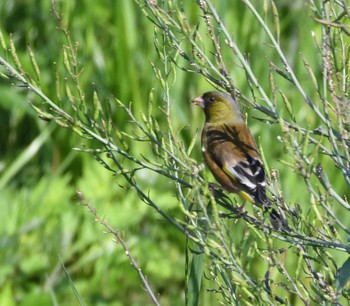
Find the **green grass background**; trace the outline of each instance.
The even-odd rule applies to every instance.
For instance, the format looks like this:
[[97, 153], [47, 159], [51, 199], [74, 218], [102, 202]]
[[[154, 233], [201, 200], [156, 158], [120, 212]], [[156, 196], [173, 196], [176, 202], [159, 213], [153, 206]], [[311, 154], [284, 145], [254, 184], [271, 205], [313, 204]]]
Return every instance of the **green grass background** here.
[[[156, 292], [162, 305], [184, 305], [185, 263], [185, 239], [174, 227], [162, 220], [158, 214], [142, 203], [120, 178], [114, 177], [94, 160], [91, 155], [75, 152], [72, 148], [81, 146], [81, 140], [70, 131], [40, 120], [26, 101], [41, 102], [21, 88], [0, 80], [0, 305], [76, 305], [78, 302], [68, 278], [62, 270], [61, 259], [86, 305], [151, 305], [136, 273], [119, 245], [113, 242], [84, 207], [80, 207], [74, 193], [79, 188], [107, 222], [124, 233], [125, 241]], [[82, 66], [81, 83], [89, 101], [95, 87], [102, 101], [116, 97], [127, 105], [130, 101], [136, 114], [147, 109], [148, 94], [154, 89], [154, 112], [159, 121], [163, 120], [162, 106], [164, 93], [153, 72], [151, 63], [162, 69], [163, 65], [159, 60], [153, 45], [153, 25], [146, 19], [138, 5], [129, 0], [81, 1], [59, 1], [59, 7], [68, 26], [73, 41], [77, 42], [79, 50], [79, 61]], [[34, 50], [41, 73], [41, 89], [50, 97], [56, 97], [54, 75], [55, 67], [64, 76], [62, 49], [63, 39], [52, 13], [50, 0], [15, 1], [5, 0], [0, 2], [0, 25], [6, 40], [11, 34], [20, 58], [29, 73], [33, 73], [27, 51], [27, 43]], [[278, 3], [281, 26], [281, 44], [294, 71], [302, 81], [311, 100], [317, 97], [302, 61], [301, 55], [306, 58], [317, 77], [321, 77], [319, 58], [310, 32], [320, 33], [320, 26], [310, 18], [310, 13], [301, 1]], [[217, 1], [217, 8], [240, 48], [248, 53], [252, 67], [264, 88], [269, 93], [269, 61], [279, 61], [262, 30], [240, 1]], [[171, 111], [175, 130], [187, 146], [203, 121], [202, 113], [189, 104], [190, 98], [213, 88], [199, 75], [178, 70], [170, 75], [172, 104]], [[309, 196], [298, 178], [280, 160], [289, 160], [277, 139], [280, 126], [269, 126], [251, 118], [260, 114], [248, 108], [243, 108], [248, 114], [251, 129], [263, 149], [269, 168], [278, 169], [285, 198], [292, 203], [299, 203], [307, 211]], [[175, 216], [181, 216], [173, 188], [156, 177], [146, 176], [142, 182], [156, 197], [162, 208]], [[289, 84], [282, 81], [277, 84], [285, 94], [290, 96], [294, 117], [307, 128], [316, 128], [318, 122]], [[248, 96], [250, 91], [243, 71], [235, 60], [227, 52], [226, 59], [238, 88]], [[184, 9], [193, 26], [198, 22], [200, 13], [192, 1], [185, 1]], [[124, 112], [114, 108], [112, 115], [116, 125], [133, 131]], [[337, 179], [337, 169], [327, 169], [328, 176], [336, 183], [334, 187], [340, 194], [347, 193], [345, 183]], [[151, 154], [147, 145], [139, 143], [130, 149], [139, 154]], [[215, 295], [205, 295], [201, 305], [215, 305]], [[191, 157], [201, 161], [199, 139]]]

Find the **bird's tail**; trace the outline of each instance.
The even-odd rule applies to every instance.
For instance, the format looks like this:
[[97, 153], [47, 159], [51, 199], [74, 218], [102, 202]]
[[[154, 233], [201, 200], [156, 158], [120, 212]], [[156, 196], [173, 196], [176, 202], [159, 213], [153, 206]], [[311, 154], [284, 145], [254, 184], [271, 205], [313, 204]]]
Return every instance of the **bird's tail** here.
[[272, 204], [270, 199], [266, 197], [266, 199], [264, 203], [262, 203], [262, 205], [264, 209], [265, 212], [269, 212], [269, 217], [271, 224], [275, 230], [281, 231], [281, 230], [289, 228], [287, 220], [282, 216], [281, 215], [276, 209], [272, 208]]

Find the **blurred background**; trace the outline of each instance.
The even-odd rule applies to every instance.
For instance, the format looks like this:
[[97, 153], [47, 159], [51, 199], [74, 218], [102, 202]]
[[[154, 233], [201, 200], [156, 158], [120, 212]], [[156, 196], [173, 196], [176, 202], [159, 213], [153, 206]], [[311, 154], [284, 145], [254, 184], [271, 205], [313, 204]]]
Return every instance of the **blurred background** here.
[[[96, 208], [99, 215], [113, 227], [121, 231], [128, 246], [156, 292], [162, 305], [184, 305], [185, 263], [186, 238], [154, 211], [139, 200], [136, 194], [100, 165], [88, 154], [74, 151], [73, 148], [82, 146], [81, 139], [70, 131], [53, 123], [41, 121], [27, 102], [42, 103], [38, 98], [16, 85], [11, 86], [1, 77], [0, 85], [0, 305], [76, 305], [77, 301], [70, 280], [61, 268], [63, 263], [78, 292], [87, 305], [151, 305], [135, 271], [131, 266], [121, 247], [103, 232], [103, 227], [97, 223], [85, 207], [80, 206], [75, 194], [76, 190], [82, 191], [89, 202]], [[149, 22], [136, 2], [128, 0], [81, 1], [58, 1], [58, 6], [69, 29], [72, 40], [77, 43], [79, 64], [83, 67], [80, 80], [87, 100], [92, 100], [93, 90], [97, 91], [102, 102], [117, 98], [127, 105], [131, 102], [135, 114], [146, 110], [150, 92], [154, 94], [154, 114], [161, 123], [164, 116], [162, 110], [164, 92], [151, 66], [164, 68], [154, 47], [154, 26]], [[54, 17], [49, 0], [23, 1], [2, 0], [0, 4], [0, 27], [6, 41], [11, 35], [21, 61], [29, 73], [33, 73], [28, 54], [28, 45], [33, 51], [41, 71], [41, 87], [44, 93], [54, 100], [62, 89], [56, 89], [55, 74], [64, 75], [63, 50], [65, 42]], [[312, 85], [298, 55], [302, 54], [320, 77], [321, 73], [311, 37], [312, 32], [319, 34], [320, 28], [308, 15], [302, 0], [278, 4], [281, 23], [281, 45], [300, 80], [305, 78], [304, 84], [312, 99]], [[269, 63], [276, 55], [266, 41], [266, 35], [240, 1], [213, 1], [240, 48], [248, 54], [253, 70], [268, 93], [269, 86]], [[190, 105], [190, 99], [213, 88], [202, 76], [177, 69], [170, 74], [171, 113], [175, 131], [187, 147], [203, 122], [203, 114]], [[303, 205], [307, 199], [305, 185], [295, 190], [298, 179], [281, 161], [289, 161], [277, 140], [279, 127], [267, 125], [253, 118], [261, 115], [243, 104], [243, 111], [248, 115], [250, 128], [262, 148], [269, 168], [278, 170], [285, 198], [289, 201]], [[145, 177], [143, 183], [152, 192], [157, 193], [161, 207], [175, 217], [181, 216], [172, 186], [158, 183], [157, 177]], [[309, 128], [316, 128], [319, 122], [310, 114], [299, 96], [292, 100], [295, 118]], [[227, 62], [238, 89], [248, 97], [250, 92], [244, 72], [233, 59]], [[185, 1], [184, 9], [192, 24], [197, 25], [201, 14], [193, 1]], [[116, 108], [111, 110], [115, 124], [133, 132], [125, 113]], [[192, 158], [202, 161], [198, 136], [197, 143], [192, 154]], [[131, 149], [141, 154], [150, 148], [140, 143]], [[335, 188], [341, 194], [346, 192], [345, 182], [339, 181]], [[284, 93], [294, 96], [287, 84], [279, 84]], [[328, 172], [333, 181], [337, 181], [337, 168]], [[203, 305], [214, 305], [214, 300], [203, 301]], [[2, 56], [8, 57], [9, 50], [2, 50]]]

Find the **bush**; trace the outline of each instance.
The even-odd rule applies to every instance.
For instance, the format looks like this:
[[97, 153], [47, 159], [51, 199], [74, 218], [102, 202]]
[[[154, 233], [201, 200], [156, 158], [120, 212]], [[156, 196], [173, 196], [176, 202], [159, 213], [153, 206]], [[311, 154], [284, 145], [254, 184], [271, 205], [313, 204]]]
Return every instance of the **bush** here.
[[[194, 3], [144, 1], [123, 1], [115, 11], [101, 5], [83, 6], [80, 14], [74, 4], [51, 4], [54, 18], [38, 19], [46, 27], [41, 31], [10, 35], [11, 22], [1, 33], [3, 91], [21, 107], [21, 111], [13, 109], [12, 105], [2, 105], [16, 120], [3, 123], [10, 135], [1, 141], [10, 143], [14, 127], [23, 127], [26, 118], [35, 128], [34, 132], [24, 129], [25, 143], [13, 142], [14, 151], [23, 152], [15, 161], [9, 151], [4, 151], [0, 185], [6, 192], [1, 206], [10, 211], [9, 201], [15, 203], [3, 223], [3, 244], [17, 253], [15, 258], [4, 252], [5, 263], [0, 279], [3, 288], [0, 299], [8, 303], [38, 301], [41, 292], [47, 290], [47, 301], [67, 303], [70, 299], [67, 288], [72, 287], [81, 305], [85, 297], [91, 304], [114, 305], [127, 300], [136, 305], [143, 303], [144, 293], [129, 294], [127, 290], [135, 290], [141, 281], [153, 303], [198, 305], [227, 304], [341, 304], [349, 300], [347, 285], [349, 274], [347, 213], [350, 182], [350, 109], [348, 100], [350, 63], [347, 45], [349, 8], [340, 0], [302, 6], [298, 3], [280, 4], [269, 1], [212, 2], [205, 0]], [[203, 118], [189, 104], [190, 98], [208, 89], [208, 83], [219, 90], [226, 91], [238, 97], [249, 114], [249, 124], [259, 143], [269, 179], [269, 193], [275, 207], [288, 221], [289, 229], [274, 230], [261, 209], [247, 205], [245, 214], [236, 213], [241, 200], [235, 196], [209, 190], [208, 183], [212, 180], [202, 163], [197, 135]], [[98, 240], [100, 236], [83, 209], [71, 206], [75, 186], [79, 188], [76, 198], [119, 242], [122, 248]], [[31, 161], [36, 143], [53, 157], [42, 165], [42, 157]], [[54, 156], [66, 153], [70, 147], [89, 155], [73, 162], [77, 154], [72, 153], [55, 161]], [[108, 51], [111, 36], [94, 34], [112, 30], [115, 25], [118, 42]], [[92, 167], [88, 156], [93, 156], [112, 176], [106, 176], [98, 168]], [[129, 260], [137, 273], [118, 273]], [[35, 35], [35, 42], [24, 51], [24, 40], [34, 41], [29, 35]], [[62, 34], [58, 37], [50, 35], [55, 23]], [[10, 9], [4, 6], [4, 12], [9, 16], [21, 7]], [[43, 274], [56, 265], [55, 271], [46, 279]], [[127, 256], [113, 260], [123, 248]], [[32, 177], [29, 181], [18, 177], [16, 173]], [[178, 295], [185, 281], [185, 297]], [[50, 174], [49, 165], [56, 167], [56, 175]], [[43, 47], [53, 50], [47, 59]], [[161, 216], [162, 222], [155, 222], [154, 212]], [[10, 277], [19, 272], [20, 278], [13, 282]], [[91, 20], [107, 20], [94, 26]], [[24, 215], [23, 203], [27, 203], [28, 215]], [[67, 128], [64, 134], [57, 130], [57, 126]], [[25, 104], [24, 93], [34, 113]], [[123, 288], [115, 288], [116, 282], [123, 282]], [[36, 256], [39, 252], [42, 259], [38, 264]], [[90, 288], [106, 283], [95, 291]], [[180, 253], [186, 242], [186, 254]], [[153, 29], [153, 46], [149, 43]], [[115, 99], [108, 92], [117, 92]], [[96, 210], [91, 199], [100, 207]], [[26, 259], [21, 252], [30, 253]], [[64, 253], [59, 260], [56, 253]], [[185, 258], [185, 266], [178, 258]], [[42, 206], [43, 212], [34, 212]], [[35, 112], [42, 122], [35, 119]]]

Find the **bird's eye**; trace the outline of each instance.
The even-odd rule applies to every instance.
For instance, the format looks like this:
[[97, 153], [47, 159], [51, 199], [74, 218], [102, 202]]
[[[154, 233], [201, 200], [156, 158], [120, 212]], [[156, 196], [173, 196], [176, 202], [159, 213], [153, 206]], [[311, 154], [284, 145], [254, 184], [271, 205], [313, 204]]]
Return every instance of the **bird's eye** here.
[[214, 102], [215, 100], [215, 98], [213, 97], [209, 97], [209, 102]]

